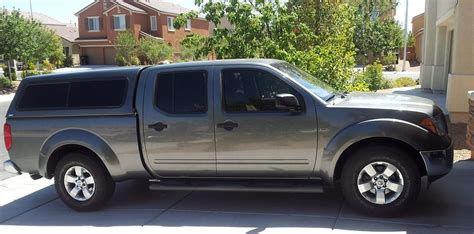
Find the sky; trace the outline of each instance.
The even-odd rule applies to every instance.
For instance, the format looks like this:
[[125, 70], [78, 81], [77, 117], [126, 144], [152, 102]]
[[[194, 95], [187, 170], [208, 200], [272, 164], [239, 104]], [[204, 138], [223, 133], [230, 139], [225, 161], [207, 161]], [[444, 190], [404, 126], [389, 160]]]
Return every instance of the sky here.
[[[77, 22], [77, 18], [73, 14], [94, 1], [92, 0], [31, 0], [33, 11], [45, 14], [62, 22], [69, 23]], [[411, 30], [411, 18], [423, 12], [424, 12], [425, 0], [409, 0], [408, 26], [408, 30]], [[0, 0], [0, 6], [10, 9], [15, 8], [24, 11], [29, 11], [29, 0]], [[397, 13], [395, 17], [403, 26], [405, 19], [406, 0], [399, 0], [399, 4], [397, 8]], [[196, 10], [197, 8], [194, 4], [194, 0], [167, 0], [181, 5], [187, 8]]]

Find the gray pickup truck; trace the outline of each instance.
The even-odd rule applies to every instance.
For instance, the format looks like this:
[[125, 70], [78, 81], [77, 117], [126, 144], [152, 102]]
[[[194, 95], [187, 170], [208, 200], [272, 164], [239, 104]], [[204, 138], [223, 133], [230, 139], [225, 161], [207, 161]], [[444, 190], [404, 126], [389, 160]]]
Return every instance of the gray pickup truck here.
[[55, 178], [55, 187], [60, 197], [69, 207], [81, 211], [95, 210], [103, 207], [113, 194], [116, 182], [131, 179], [144, 179], [149, 181], [151, 190], [187, 190], [301, 192], [320, 192], [337, 184], [349, 204], [370, 215], [386, 216], [395, 215], [415, 202], [420, 190], [422, 176], [427, 176], [430, 183], [448, 173], [452, 167], [453, 151], [444, 114], [432, 101], [412, 96], [394, 94], [362, 93], [341, 94], [307, 73], [283, 61], [282, 60], [231, 60], [196, 62], [146, 67], [117, 68], [31, 77], [23, 80], [8, 111], [4, 128], [6, 145], [10, 159], [3, 164], [7, 170], [14, 173], [28, 172], [32, 178]]

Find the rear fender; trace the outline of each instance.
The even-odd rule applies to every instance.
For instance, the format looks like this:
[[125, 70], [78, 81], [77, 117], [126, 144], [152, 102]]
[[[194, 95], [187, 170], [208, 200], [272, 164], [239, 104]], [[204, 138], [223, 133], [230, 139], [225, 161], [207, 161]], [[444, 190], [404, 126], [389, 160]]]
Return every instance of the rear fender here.
[[114, 179], [118, 179], [125, 176], [125, 174], [115, 153], [103, 138], [89, 131], [81, 129], [65, 129], [55, 133], [44, 142], [40, 150], [39, 165], [39, 174], [46, 177], [48, 163], [51, 158], [51, 155], [58, 149], [64, 146], [71, 145], [76, 145], [84, 147], [92, 151], [98, 156]]

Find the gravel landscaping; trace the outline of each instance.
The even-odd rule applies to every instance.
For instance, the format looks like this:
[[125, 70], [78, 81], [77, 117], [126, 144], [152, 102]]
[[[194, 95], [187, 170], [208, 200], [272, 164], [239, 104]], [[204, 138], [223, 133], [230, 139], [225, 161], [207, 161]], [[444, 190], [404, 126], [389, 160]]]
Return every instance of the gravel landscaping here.
[[463, 123], [452, 124], [452, 123], [448, 125], [449, 131], [449, 133], [453, 140], [454, 144], [454, 161], [466, 160], [471, 159], [471, 150], [469, 150], [466, 142], [466, 138], [467, 124]]

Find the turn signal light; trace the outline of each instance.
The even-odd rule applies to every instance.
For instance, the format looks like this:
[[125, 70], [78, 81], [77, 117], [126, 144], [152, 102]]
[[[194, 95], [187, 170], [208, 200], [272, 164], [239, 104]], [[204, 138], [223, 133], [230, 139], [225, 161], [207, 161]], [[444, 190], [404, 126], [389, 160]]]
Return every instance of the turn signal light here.
[[431, 132], [435, 134], [437, 134], [437, 129], [432, 119], [430, 118], [425, 118], [421, 121], [420, 125]]

